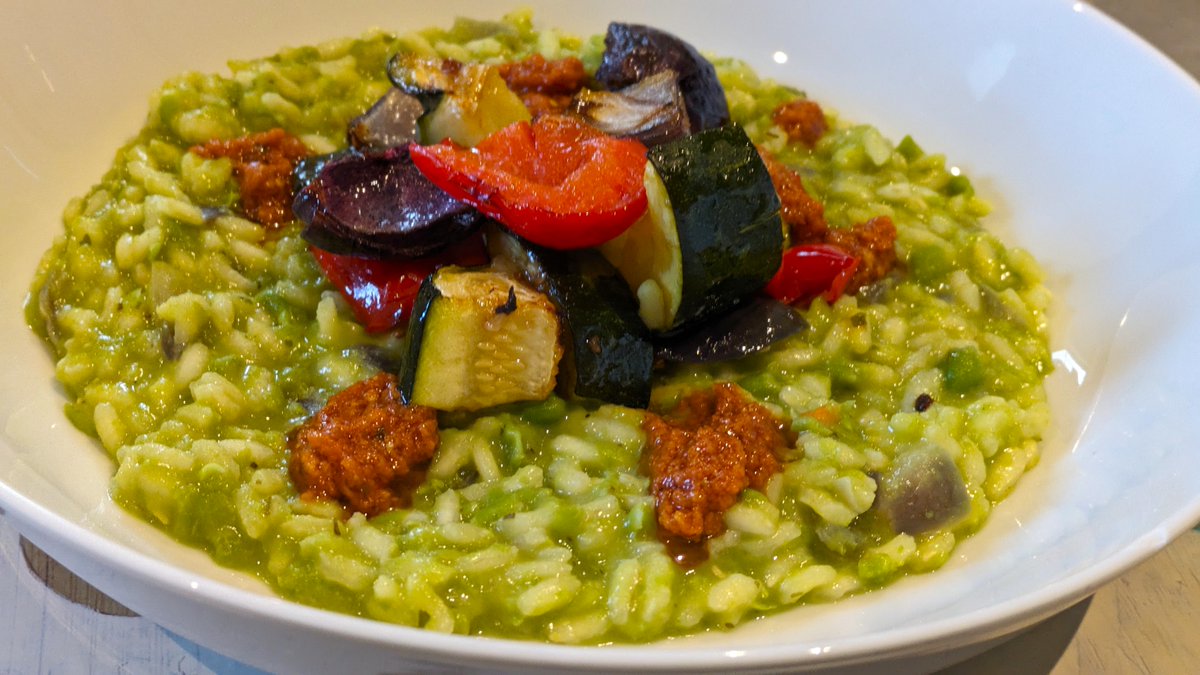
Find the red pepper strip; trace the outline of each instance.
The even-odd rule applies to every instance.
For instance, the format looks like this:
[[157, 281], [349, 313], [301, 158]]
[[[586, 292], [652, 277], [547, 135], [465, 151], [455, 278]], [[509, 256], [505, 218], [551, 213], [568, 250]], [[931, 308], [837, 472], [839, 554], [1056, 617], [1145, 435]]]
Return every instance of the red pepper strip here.
[[410, 146], [413, 163], [428, 179], [452, 197], [469, 203], [532, 243], [556, 249], [574, 249], [595, 246], [620, 235], [643, 214], [648, 204], [643, 181], [646, 147], [636, 140], [612, 138], [574, 119], [556, 115], [542, 115], [533, 122], [517, 122], [494, 133], [472, 148], [465, 148], [448, 141], [435, 146]]
[[347, 300], [356, 318], [369, 333], [387, 332], [406, 321], [411, 313], [413, 301], [423, 280], [439, 267], [449, 264], [472, 266], [486, 264], [488, 259], [481, 236], [474, 236], [454, 245], [444, 252], [412, 260], [371, 259], [335, 254], [313, 247], [311, 251], [325, 275]]
[[823, 244], [810, 244], [793, 247], [784, 252], [781, 267], [765, 287], [767, 294], [785, 303], [806, 305], [819, 296], [832, 304], [842, 294], [860, 262], [858, 258], [833, 245]]

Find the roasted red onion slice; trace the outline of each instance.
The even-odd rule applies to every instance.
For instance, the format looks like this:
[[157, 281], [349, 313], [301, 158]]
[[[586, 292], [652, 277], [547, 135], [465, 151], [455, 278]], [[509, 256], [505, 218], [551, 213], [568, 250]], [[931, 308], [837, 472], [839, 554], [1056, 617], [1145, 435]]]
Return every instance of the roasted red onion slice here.
[[648, 26], [613, 22], [609, 24], [605, 40], [606, 49], [594, 78], [608, 89], [618, 89], [665, 70], [675, 70], [688, 113], [692, 133], [721, 126], [729, 121], [730, 117], [724, 91], [713, 67], [693, 46], [673, 35]]
[[634, 138], [651, 147], [688, 135], [691, 125], [674, 70], [663, 70], [618, 91], [581, 90], [572, 101], [571, 111], [592, 126], [610, 135]]
[[385, 150], [419, 141], [418, 119], [424, 114], [424, 107], [417, 99], [393, 87], [363, 114], [351, 122], [348, 129], [347, 137], [351, 146], [360, 151]]

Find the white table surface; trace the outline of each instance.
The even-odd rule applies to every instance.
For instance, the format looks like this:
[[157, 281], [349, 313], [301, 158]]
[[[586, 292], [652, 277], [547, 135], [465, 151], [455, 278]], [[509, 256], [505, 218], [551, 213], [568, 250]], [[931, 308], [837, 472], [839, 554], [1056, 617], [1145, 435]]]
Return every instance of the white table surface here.
[[[109, 673], [127, 675], [191, 674], [254, 675], [263, 672], [189, 641], [131, 613], [96, 592], [33, 547], [24, 546], [9, 522], [0, 514], [0, 675]], [[1025, 672], [1070, 675], [1076, 673], [1200, 673], [1200, 552], [1200, 532], [1191, 532], [1139, 567], [1105, 587], [1093, 597], [996, 648], [947, 671], [952, 674]], [[1200, 0], [1095, 0], [1093, 4], [1126, 24], [1194, 74], [1200, 76]]]

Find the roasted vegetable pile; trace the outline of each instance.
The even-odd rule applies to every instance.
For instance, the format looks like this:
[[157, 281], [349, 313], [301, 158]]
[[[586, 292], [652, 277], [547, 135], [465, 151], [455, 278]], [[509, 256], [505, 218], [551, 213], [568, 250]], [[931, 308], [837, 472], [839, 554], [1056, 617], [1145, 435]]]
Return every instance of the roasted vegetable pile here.
[[859, 258], [831, 243], [807, 244], [784, 251], [789, 235], [771, 170], [741, 127], [731, 122], [725, 96], [712, 65], [685, 41], [651, 27], [613, 22], [609, 28], [600, 67], [589, 77], [577, 59], [549, 62], [539, 56], [500, 66], [397, 55], [388, 65], [394, 87], [347, 129], [348, 150], [303, 161], [296, 171], [295, 212], [320, 264], [370, 331], [387, 331], [407, 324], [407, 358], [399, 381], [406, 401], [445, 410], [470, 410], [544, 397], [557, 388], [561, 395], [640, 407], [648, 405], [655, 363], [716, 361], [742, 357], [806, 327], [802, 318], [784, 303], [805, 305], [819, 295], [832, 302], [848, 285]]

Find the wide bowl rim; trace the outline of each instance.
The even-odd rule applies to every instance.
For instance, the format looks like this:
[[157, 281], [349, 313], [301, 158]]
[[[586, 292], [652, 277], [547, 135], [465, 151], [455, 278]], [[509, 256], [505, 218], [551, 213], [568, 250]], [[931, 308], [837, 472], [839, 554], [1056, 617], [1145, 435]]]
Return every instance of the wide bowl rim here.
[[[594, 670], [633, 668], [662, 672], [809, 666], [837, 666], [877, 660], [882, 655], [897, 658], [928, 650], [932, 638], [943, 651], [1013, 633], [1070, 605], [1157, 552], [1200, 520], [1200, 494], [1188, 508], [1164, 519], [1138, 539], [1094, 565], [1062, 579], [1051, 592], [1033, 593], [953, 618], [822, 645], [780, 645], [741, 650], [687, 644], [682, 649], [671, 647], [670, 640], [642, 645], [573, 646], [502, 638], [442, 634], [338, 613], [298, 604], [278, 597], [267, 597], [215, 580], [203, 579], [204, 595], [196, 596], [198, 580], [179, 568], [107, 538], [79, 524], [66, 521], [0, 482], [0, 508], [19, 525], [28, 524], [31, 540], [52, 549], [69, 541], [99, 560], [181, 596], [189, 596], [232, 613], [247, 614], [300, 628], [317, 628], [353, 641], [418, 652], [424, 656], [456, 659], [482, 641], [488, 644], [488, 661], [510, 666], [531, 665]], [[579, 662], [581, 650], [602, 657], [599, 663]]]

